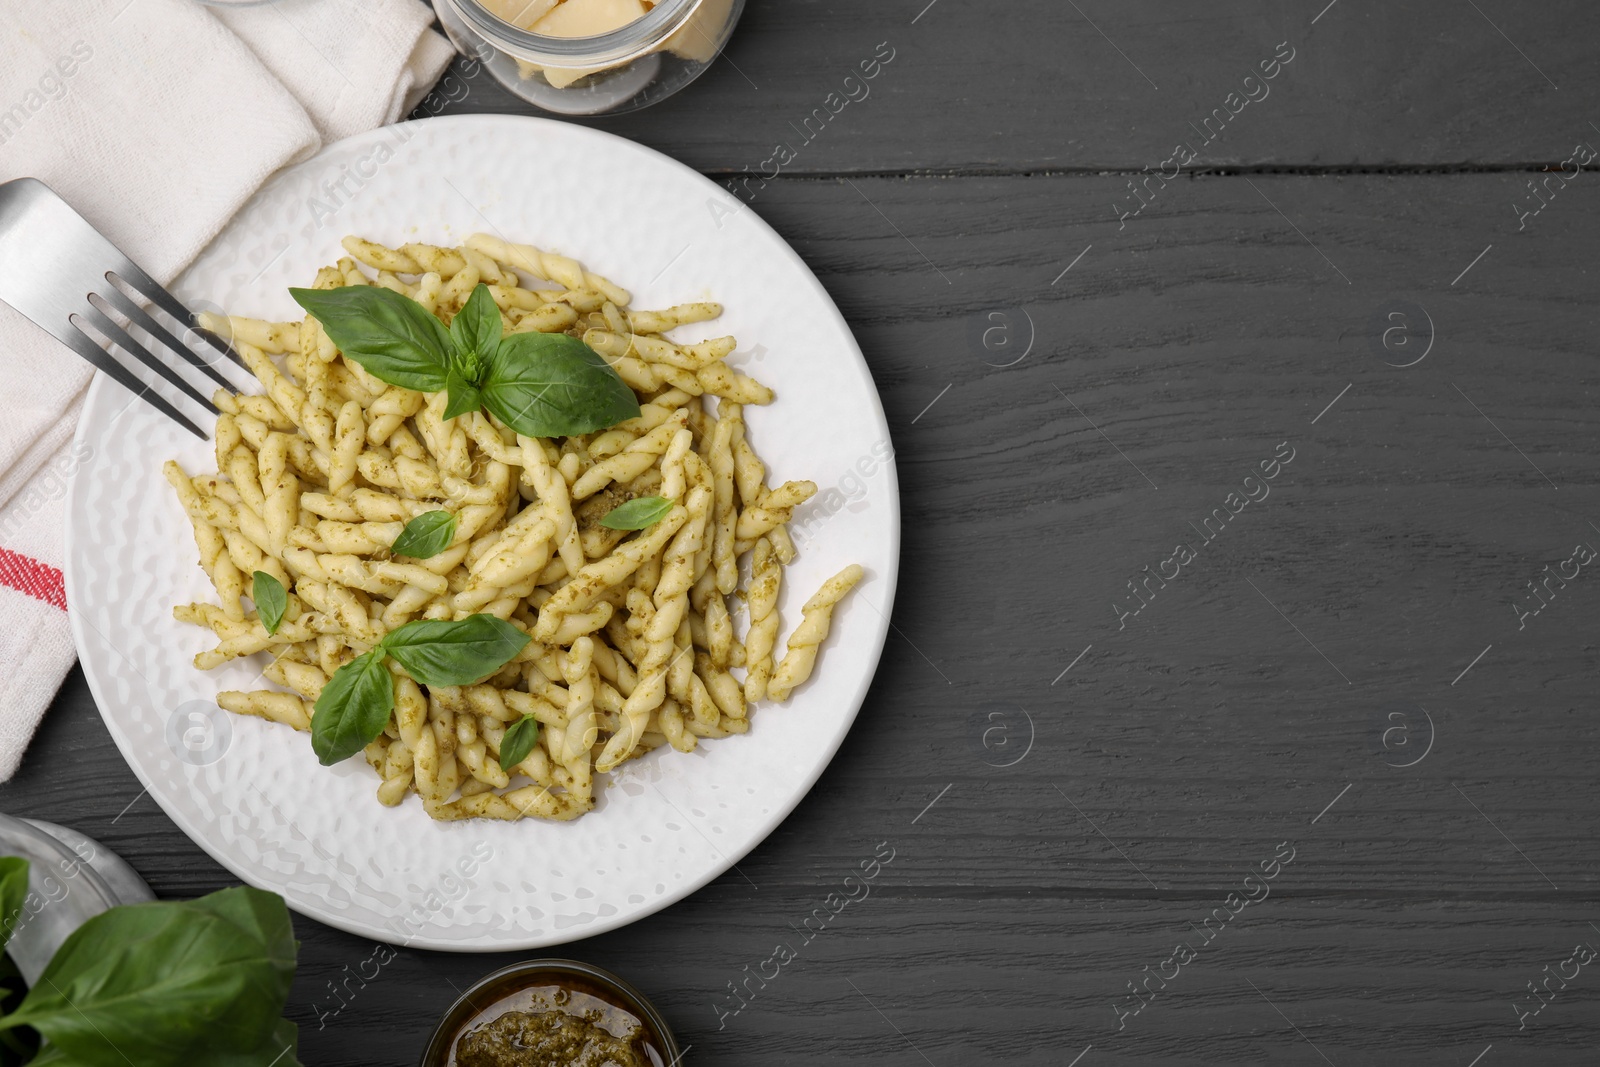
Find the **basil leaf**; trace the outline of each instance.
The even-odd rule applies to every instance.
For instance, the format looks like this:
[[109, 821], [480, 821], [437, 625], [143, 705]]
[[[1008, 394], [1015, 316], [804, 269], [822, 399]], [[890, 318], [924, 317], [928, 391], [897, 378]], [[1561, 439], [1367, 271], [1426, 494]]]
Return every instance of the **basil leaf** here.
[[287, 605], [287, 596], [283, 585], [273, 576], [267, 572], [256, 570], [253, 575], [252, 598], [255, 603], [259, 618], [268, 634], [275, 634], [281, 624]]
[[20, 857], [0, 857], [0, 949], [7, 944], [19, 921], [28, 891], [29, 861]]
[[[503, 327], [501, 313], [486, 284], [479, 283], [452, 322], [449, 331], [459, 354], [475, 353], [483, 359], [478, 369], [487, 364], [488, 355], [494, 352], [501, 339]], [[476, 385], [476, 375], [468, 374], [473, 380]]]
[[[273, 970], [276, 983], [271, 990], [261, 990], [257, 994], [276, 998], [279, 1013], [295, 973], [298, 944], [294, 937], [290, 917], [282, 898], [277, 894], [244, 887], [214, 893], [183, 903], [186, 908], [215, 915], [231, 924], [237, 936], [255, 946]], [[213, 1055], [202, 1062], [219, 1067], [263, 1067], [276, 1062], [279, 1066], [297, 1064], [297, 1026], [280, 1017], [255, 1045], [235, 1055]]]
[[539, 722], [531, 715], [525, 715], [504, 732], [500, 747], [499, 762], [503, 770], [510, 771], [528, 757], [537, 741]]
[[477, 410], [482, 407], [483, 399], [479, 388], [454, 369], [447, 371], [445, 388], [448, 394], [446, 408], [442, 417], [447, 421], [465, 413]]
[[414, 680], [424, 685], [457, 686], [473, 684], [497, 671], [522, 651], [532, 638], [515, 626], [492, 615], [479, 613], [458, 621], [442, 620], [418, 620], [406, 624], [388, 634], [380, 648], [398, 662]]
[[248, 887], [236, 887], [180, 903], [183, 907], [217, 916], [236, 928], [238, 936], [259, 947], [263, 957], [279, 974], [286, 994], [294, 973], [297, 949], [290, 917], [282, 897], [277, 894]]
[[[280, 1019], [277, 1028], [256, 1048], [244, 1053], [222, 1053], [210, 1052], [201, 1059], [192, 1061], [185, 1067], [303, 1067], [297, 1057], [298, 1049], [298, 1027], [287, 1019]], [[126, 1067], [125, 1063], [105, 1064], [105, 1067]], [[79, 1067], [79, 1065], [64, 1063], [61, 1067]]]
[[322, 765], [327, 766], [339, 762], [360, 751], [384, 731], [394, 706], [393, 678], [384, 663], [384, 651], [381, 645], [339, 668], [323, 689], [314, 706], [311, 731], [313, 749]]
[[416, 301], [380, 286], [348, 286], [329, 290], [290, 288], [290, 293], [300, 306], [317, 318], [337, 347], [371, 374], [389, 384], [425, 392], [437, 392], [445, 388], [445, 375], [454, 346], [449, 333], [436, 317]]
[[640, 407], [632, 390], [600, 355], [584, 343], [566, 335], [528, 332], [506, 335], [494, 352], [487, 377], [481, 386], [487, 410], [521, 434], [537, 437], [553, 437], [590, 433], [640, 415]]
[[448, 548], [453, 540], [457, 526], [457, 517], [449, 511], [435, 510], [420, 515], [409, 521], [390, 549], [393, 554], [418, 559], [431, 558]]
[[[188, 1067], [303, 1067], [297, 1057], [298, 1049], [298, 1027], [287, 1019], [280, 1019], [276, 1028], [262, 1044], [246, 1053], [230, 1054], [212, 1053], [202, 1060], [192, 1062]], [[125, 1063], [106, 1067], [126, 1067]]]
[[0, 1020], [0, 1028], [30, 1026], [41, 1032], [68, 1062], [96, 1065], [137, 1063], [142, 1067], [188, 1067], [197, 1063], [269, 1063], [267, 1057], [248, 1057], [282, 1032], [281, 1015], [294, 970], [295, 944], [281, 897], [240, 886], [191, 902], [156, 902], [115, 907], [88, 920], [66, 939], [16, 1012]]
[[600, 521], [600, 525], [609, 529], [629, 531], [641, 530], [653, 525], [669, 514], [675, 505], [673, 501], [659, 496], [645, 496], [629, 500], [606, 514]]

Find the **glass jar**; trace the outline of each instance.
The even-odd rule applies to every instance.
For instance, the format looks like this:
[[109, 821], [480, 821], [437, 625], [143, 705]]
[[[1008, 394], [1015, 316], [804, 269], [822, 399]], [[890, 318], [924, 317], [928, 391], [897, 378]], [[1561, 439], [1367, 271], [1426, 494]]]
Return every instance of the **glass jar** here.
[[704, 72], [720, 53], [742, 12], [745, 0], [661, 0], [642, 17], [610, 32], [588, 37], [559, 37], [536, 34], [504, 20], [479, 0], [434, 0], [434, 7], [449, 37], [463, 55], [477, 58], [507, 89], [543, 110], [564, 115], [620, 114], [649, 106], [677, 92]]
[[466, 990], [441, 1019], [420, 1061], [420, 1067], [454, 1067], [456, 1045], [469, 1030], [490, 1022], [509, 1012], [542, 1013], [557, 1011], [587, 1019], [621, 1039], [633, 1038], [651, 1067], [677, 1067], [684, 1055], [664, 1017], [637, 989], [610, 972], [582, 962], [562, 959], [538, 959], [506, 967], [489, 975]]
[[104, 846], [74, 830], [47, 822], [0, 815], [0, 855], [21, 857], [29, 861], [28, 894], [14, 924], [6, 951], [31, 986], [68, 936], [90, 918], [118, 905], [147, 902], [155, 898], [145, 883], [127, 863]]

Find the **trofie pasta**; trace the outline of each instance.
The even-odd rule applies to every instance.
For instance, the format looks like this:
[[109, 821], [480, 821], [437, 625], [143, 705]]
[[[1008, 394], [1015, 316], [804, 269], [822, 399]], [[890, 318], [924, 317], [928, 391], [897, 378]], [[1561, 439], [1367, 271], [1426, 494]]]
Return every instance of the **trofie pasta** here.
[[[202, 670], [263, 651], [273, 656], [262, 675], [278, 688], [219, 694], [222, 708], [320, 734], [318, 701], [343, 666], [333, 691], [375, 679], [384, 700], [394, 690], [388, 722], [361, 752], [379, 777], [378, 800], [393, 807], [414, 793], [434, 819], [573, 819], [593, 809], [597, 774], [663, 745], [689, 752], [702, 740], [748, 731], [751, 707], [761, 699], [783, 700], [810, 675], [836, 605], [863, 576], [854, 564], [823, 583], [779, 657], [777, 601], [783, 566], [795, 557], [784, 524], [817, 487], [807, 480], [767, 487], [765, 468], [748, 439], [743, 409], [773, 401], [773, 391], [725, 364], [733, 337], [683, 344], [665, 335], [676, 327], [715, 320], [722, 307], [709, 302], [636, 312], [627, 292], [568, 258], [481, 234], [455, 249], [412, 243], [395, 249], [353, 236], [342, 242], [349, 255], [317, 273], [315, 291], [378, 286], [410, 298], [449, 326], [476, 292], [493, 298], [504, 337], [530, 332], [578, 338], [603, 358], [638, 399], [638, 415], [591, 433], [555, 438], [522, 435], [486, 408], [457, 408], [455, 396], [392, 385], [338, 349], [316, 316], [294, 324], [215, 316], [206, 325], [229, 338], [264, 389], [261, 395], [217, 393], [216, 475], [190, 475], [170, 461], [164, 471], [193, 526], [199, 557], [220, 602], [177, 605], [176, 618], [211, 629], [219, 643], [194, 658]], [[423, 685], [402, 665], [396, 630], [472, 618], [512, 633], [520, 650], [488, 677], [465, 685]], [[652, 518], [642, 529], [615, 528], [623, 504]], [[739, 558], [752, 556], [751, 579], [740, 589]], [[246, 606], [275, 582], [286, 595]], [[743, 641], [733, 622], [749, 606]]]
[[834, 607], [863, 576], [863, 569], [858, 565], [852, 564], [828, 580], [804, 605], [802, 621], [790, 635], [785, 656], [773, 672], [767, 687], [767, 697], [779, 701], [786, 700], [792, 689], [805, 681], [812, 673], [821, 641], [825, 639], [830, 628]]

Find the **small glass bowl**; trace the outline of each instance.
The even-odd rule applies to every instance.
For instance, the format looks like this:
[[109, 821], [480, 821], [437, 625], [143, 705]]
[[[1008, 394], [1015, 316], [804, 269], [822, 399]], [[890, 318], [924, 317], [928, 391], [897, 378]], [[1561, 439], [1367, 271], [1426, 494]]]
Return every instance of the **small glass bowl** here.
[[745, 0], [662, 0], [642, 18], [608, 33], [590, 37], [559, 38], [532, 33], [501, 19], [477, 0], [434, 0], [434, 7], [444, 29], [460, 53], [481, 62], [511, 92], [545, 111], [566, 115], [620, 114], [644, 108], [678, 92], [705, 71], [721, 52], [743, 10]]
[[442, 1017], [420, 1061], [420, 1067], [454, 1067], [454, 1045], [463, 1032], [504, 1012], [564, 1006], [572, 1000], [550, 999], [542, 991], [553, 986], [568, 991], [569, 997], [588, 998], [631, 1016], [644, 1027], [650, 1067], [677, 1067], [681, 1054], [675, 1038], [662, 1015], [639, 991], [618, 977], [598, 967], [576, 961], [560, 959], [539, 959], [516, 964], [488, 975], [466, 990]]
[[6, 950], [28, 983], [34, 983], [66, 938], [87, 920], [115, 906], [154, 900], [154, 895], [134, 870], [106, 847], [76, 831], [40, 820], [22, 819], [0, 814], [0, 855], [19, 856], [29, 861], [29, 890]]

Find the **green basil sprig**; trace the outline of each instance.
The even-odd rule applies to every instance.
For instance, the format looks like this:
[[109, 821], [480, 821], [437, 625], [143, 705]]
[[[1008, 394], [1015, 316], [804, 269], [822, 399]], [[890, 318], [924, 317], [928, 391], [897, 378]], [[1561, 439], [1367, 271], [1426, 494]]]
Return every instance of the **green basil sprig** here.
[[457, 518], [452, 512], [436, 510], [419, 515], [408, 522], [391, 547], [392, 554], [418, 559], [431, 558], [449, 547], [454, 538], [457, 526]]
[[640, 408], [634, 393], [599, 354], [577, 339], [561, 334], [527, 332], [511, 334], [501, 342], [482, 387], [484, 406], [509, 427], [528, 437], [551, 437], [591, 433], [639, 416]]
[[287, 595], [284, 587], [277, 578], [266, 572], [258, 570], [253, 573], [252, 586], [252, 599], [255, 603], [260, 621], [268, 634], [275, 634], [280, 626], [287, 606]]
[[416, 620], [389, 632], [375, 648], [339, 668], [323, 689], [313, 708], [312, 747], [322, 765], [331, 765], [358, 753], [384, 731], [394, 707], [393, 679], [384, 661], [391, 657], [418, 683], [431, 686], [459, 686], [472, 684], [500, 670], [524, 648], [532, 638], [518, 628], [494, 616], [479, 613], [462, 620]]
[[447, 391], [446, 419], [483, 407], [518, 433], [539, 438], [592, 433], [641, 414], [637, 398], [608, 363], [588, 345], [567, 335], [524, 332], [503, 336], [499, 311], [486, 285], [478, 284], [448, 329], [418, 302], [380, 286], [351, 286], [325, 290], [291, 288], [290, 293], [307, 312], [316, 317], [340, 351], [385, 383], [425, 392]]
[[449, 333], [463, 359], [463, 374], [470, 379], [490, 360], [503, 336], [501, 314], [487, 286], [480, 283], [475, 288], [449, 327]]
[[673, 501], [659, 496], [645, 496], [630, 500], [607, 513], [600, 521], [601, 526], [615, 530], [628, 531], [641, 530], [653, 525], [669, 514], [675, 505]]
[[532, 638], [515, 626], [490, 614], [476, 614], [459, 621], [437, 620], [416, 620], [389, 633], [380, 646], [402, 666], [413, 679], [424, 685], [451, 686], [470, 685], [497, 671], [523, 650]]
[[539, 722], [531, 715], [525, 715], [505, 731], [500, 745], [499, 762], [502, 769], [509, 772], [528, 757], [537, 741]]
[[67, 938], [16, 1010], [0, 1018], [0, 1038], [31, 1027], [51, 1043], [32, 1063], [62, 1067], [193, 1067], [203, 1063], [246, 1067], [298, 1067], [296, 1027], [281, 1016], [295, 970], [297, 943], [281, 896], [239, 886], [190, 901], [117, 906], [88, 920]]
[[339, 668], [324, 687], [315, 704], [312, 725], [312, 745], [320, 763], [326, 766], [339, 762], [362, 750], [385, 729], [394, 706], [393, 681], [384, 661], [382, 644]]

